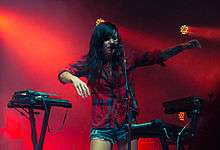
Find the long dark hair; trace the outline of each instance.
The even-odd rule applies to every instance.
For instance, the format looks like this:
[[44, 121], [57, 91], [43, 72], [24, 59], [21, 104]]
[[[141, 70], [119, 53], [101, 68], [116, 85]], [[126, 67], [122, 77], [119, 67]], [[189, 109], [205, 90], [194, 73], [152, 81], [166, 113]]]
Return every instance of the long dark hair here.
[[105, 64], [105, 60], [103, 56], [103, 43], [111, 37], [112, 37], [115, 32], [117, 33], [118, 39], [118, 44], [116, 48], [116, 52], [112, 55], [114, 55], [114, 61], [112, 61], [112, 65], [115, 67], [122, 64], [123, 58], [123, 47], [119, 33], [117, 27], [113, 24], [109, 22], [103, 22], [96, 26], [93, 32], [92, 36], [90, 40], [89, 51], [87, 55], [85, 56], [83, 61], [80, 61], [73, 65], [73, 67], [74, 67], [80, 71], [84, 72], [84, 71], [88, 73], [88, 83], [93, 83], [99, 79], [100, 77], [103, 66]]

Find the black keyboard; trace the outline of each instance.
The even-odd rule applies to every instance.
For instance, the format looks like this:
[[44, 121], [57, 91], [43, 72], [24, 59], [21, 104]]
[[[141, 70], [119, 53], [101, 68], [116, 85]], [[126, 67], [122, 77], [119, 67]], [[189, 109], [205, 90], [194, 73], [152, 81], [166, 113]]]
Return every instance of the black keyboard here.
[[199, 97], [191, 96], [189, 97], [183, 98], [170, 101], [165, 102], [163, 103], [164, 111], [165, 113], [170, 114], [181, 112], [187, 112], [195, 110], [201, 109], [205, 101], [206, 100], [204, 100]]
[[72, 108], [72, 104], [67, 100], [60, 99], [53, 95], [55, 94], [49, 94], [41, 92], [37, 92], [32, 90], [24, 90], [26, 91], [21, 91], [15, 92], [11, 100], [9, 101], [8, 106], [10, 108], [29, 108], [42, 109], [46, 109], [46, 107], [57, 106], [59, 107]]

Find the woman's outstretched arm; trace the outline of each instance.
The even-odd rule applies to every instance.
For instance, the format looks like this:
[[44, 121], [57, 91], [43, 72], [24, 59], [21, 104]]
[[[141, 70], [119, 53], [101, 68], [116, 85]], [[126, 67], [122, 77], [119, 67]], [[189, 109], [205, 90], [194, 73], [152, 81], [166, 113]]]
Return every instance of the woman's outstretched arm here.
[[187, 49], [197, 48], [201, 48], [201, 46], [198, 40], [192, 40], [190, 41], [185, 43], [179, 44], [176, 46], [171, 48], [165, 49], [165, 50], [161, 52], [160, 57], [161, 57], [163, 61], [165, 61], [170, 58]]
[[187, 49], [197, 48], [201, 48], [201, 46], [198, 40], [191, 40], [191, 41], [184, 43], [179, 44], [173, 47], [165, 49], [160, 51], [161, 50], [150, 52], [148, 52], [148, 51], [138, 55], [133, 55], [134, 57], [133, 62], [132, 60], [131, 67], [128, 69], [130, 70], [134, 69], [138, 67], [147, 66], [157, 64], [161, 64], [159, 65], [165, 66], [164, 62], [170, 58], [174, 56]]

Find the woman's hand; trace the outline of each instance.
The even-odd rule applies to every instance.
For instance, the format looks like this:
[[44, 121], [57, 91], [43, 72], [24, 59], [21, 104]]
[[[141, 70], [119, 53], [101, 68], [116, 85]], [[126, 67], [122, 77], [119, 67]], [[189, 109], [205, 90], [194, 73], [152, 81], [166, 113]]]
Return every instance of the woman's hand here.
[[81, 80], [76, 76], [75, 76], [69, 72], [68, 71], [64, 71], [60, 74], [59, 75], [59, 80], [63, 83], [72, 83], [74, 86], [78, 94], [79, 95], [83, 98], [88, 98], [86, 97], [90, 96], [89, 88], [87, 87], [86, 83]]
[[78, 94], [79, 95], [83, 98], [88, 98], [86, 97], [90, 96], [89, 88], [88, 88], [86, 83], [81, 80], [77, 77], [76, 76], [72, 76], [71, 80]]
[[186, 48], [190, 48], [188, 49], [193, 48], [201, 48], [201, 43], [200, 45], [199, 41], [194, 39], [195, 40], [190, 40], [189, 42], [183, 43], [183, 47]]

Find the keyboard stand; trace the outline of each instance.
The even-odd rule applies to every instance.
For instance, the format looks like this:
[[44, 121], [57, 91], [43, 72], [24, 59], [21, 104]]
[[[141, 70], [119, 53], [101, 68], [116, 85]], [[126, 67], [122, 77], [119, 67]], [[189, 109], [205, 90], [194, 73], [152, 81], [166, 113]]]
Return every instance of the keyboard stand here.
[[32, 141], [34, 149], [35, 150], [41, 150], [43, 149], [43, 145], [45, 136], [49, 118], [51, 107], [46, 106], [44, 107], [48, 107], [47, 108], [44, 113], [44, 115], [41, 131], [39, 139], [39, 142], [37, 138], [36, 125], [36, 121], [35, 117], [34, 110], [33, 108], [28, 108], [29, 116], [29, 118], [31, 126], [31, 133]]
[[[51, 107], [55, 106], [57, 107], [72, 108], [72, 104], [67, 100], [61, 99], [56, 96], [53, 96], [57, 94], [49, 94], [41, 92], [34, 91], [30, 89], [27, 90], [15, 92], [11, 100], [7, 103], [8, 108], [14, 108], [23, 115], [29, 119], [31, 127], [31, 136], [34, 150], [42, 150], [43, 148], [44, 141], [46, 132], [48, 126], [48, 122], [51, 109]], [[37, 138], [36, 123], [35, 114], [37, 114], [38, 113], [34, 112], [35, 109], [39, 109], [44, 111], [44, 116], [40, 133], [40, 135], [39, 139]], [[17, 109], [17, 108], [21, 108], [28, 114], [25, 114]]]
[[163, 135], [162, 135], [159, 137], [162, 148], [162, 150], [169, 150], [168, 143], [167, 145], [166, 137]]

